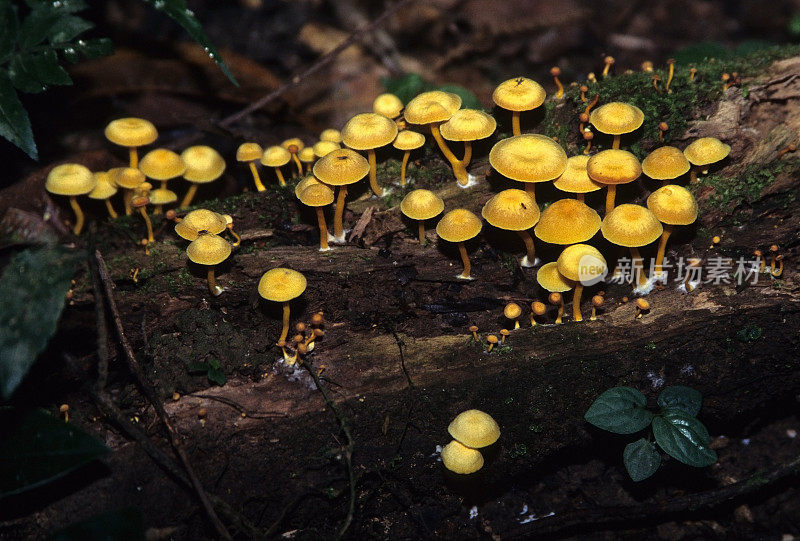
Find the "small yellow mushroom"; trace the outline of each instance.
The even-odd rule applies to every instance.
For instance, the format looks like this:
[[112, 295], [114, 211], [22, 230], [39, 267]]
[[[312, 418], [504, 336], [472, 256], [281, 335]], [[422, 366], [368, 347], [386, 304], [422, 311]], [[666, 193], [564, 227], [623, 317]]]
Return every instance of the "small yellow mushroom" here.
[[491, 352], [494, 346], [498, 343], [498, 339], [496, 335], [488, 335], [487, 337], [487, 341], [489, 345], [487, 352]]
[[518, 329], [520, 326], [519, 319], [522, 314], [522, 309], [517, 303], [511, 302], [506, 305], [504, 309], [504, 315], [506, 318], [514, 323], [514, 330]]
[[539, 301], [535, 301], [531, 303], [531, 308], [532, 310], [530, 318], [531, 322], [531, 326], [536, 326], [537, 324], [535, 317], [538, 316], [540, 317], [545, 315], [546, 311], [546, 305]]

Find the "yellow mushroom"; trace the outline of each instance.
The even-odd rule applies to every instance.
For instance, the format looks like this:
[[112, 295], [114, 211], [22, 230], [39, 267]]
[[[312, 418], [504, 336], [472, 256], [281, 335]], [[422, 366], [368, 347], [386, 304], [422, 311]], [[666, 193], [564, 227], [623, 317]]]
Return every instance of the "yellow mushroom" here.
[[431, 219], [440, 214], [444, 209], [444, 203], [442, 199], [431, 191], [423, 189], [417, 189], [408, 193], [400, 203], [400, 209], [402, 213], [409, 218], [418, 222], [418, 236], [420, 244], [425, 244], [425, 220]]
[[285, 187], [286, 183], [280, 168], [290, 162], [292, 158], [292, 154], [284, 148], [279, 146], [272, 146], [265, 149], [260, 160], [263, 165], [274, 168], [280, 186]]
[[225, 170], [226, 164], [221, 155], [214, 149], [208, 146], [202, 145], [198, 145], [187, 148], [179, 155], [186, 165], [186, 169], [183, 174], [183, 178], [192, 184], [180, 204], [180, 208], [185, 208], [190, 205], [197, 190], [198, 185], [212, 182], [219, 178]]
[[322, 182], [330, 186], [339, 186], [336, 202], [336, 207], [334, 217], [334, 229], [333, 240], [342, 245], [345, 241], [345, 232], [343, 228], [343, 216], [345, 200], [347, 193], [347, 185], [357, 182], [369, 174], [370, 168], [368, 161], [356, 152], [350, 149], [339, 149], [331, 152], [316, 162], [313, 168], [314, 176]]
[[137, 147], [148, 145], [155, 141], [158, 135], [156, 128], [152, 123], [144, 119], [138, 118], [130, 117], [115, 120], [109, 123], [106, 127], [104, 133], [107, 139], [111, 142], [129, 149], [129, 167], [134, 168], [138, 168], [138, 156]]
[[84, 224], [84, 215], [77, 201], [77, 196], [89, 194], [95, 187], [97, 181], [89, 169], [79, 164], [68, 163], [54, 167], [47, 176], [45, 183], [45, 189], [49, 192], [58, 195], [68, 196], [72, 208], [75, 213], [76, 219], [73, 229], [75, 235], [80, 234]]
[[457, 243], [463, 266], [463, 270], [461, 274], [457, 275], [458, 279], [471, 280], [471, 266], [464, 243], [478, 235], [482, 228], [481, 220], [474, 214], [468, 210], [464, 209], [454, 209], [444, 215], [437, 225], [436, 230], [438, 236], [443, 240]]
[[231, 245], [221, 237], [203, 230], [198, 233], [197, 238], [191, 242], [187, 248], [187, 255], [190, 261], [201, 265], [208, 266], [207, 277], [207, 281], [209, 289], [212, 295], [218, 296], [225, 290], [217, 284], [215, 276], [215, 266], [221, 263], [229, 257], [231, 252]]
[[543, 87], [538, 83], [526, 77], [518, 77], [504, 81], [494, 91], [492, 97], [495, 104], [502, 108], [512, 112], [512, 135], [521, 135], [520, 120], [520, 113], [524, 111], [530, 111], [539, 107], [543, 104], [546, 97], [546, 93]]
[[399, 132], [392, 144], [394, 148], [404, 151], [401, 167], [401, 171], [400, 186], [406, 186], [406, 175], [407, 165], [411, 151], [423, 146], [425, 142], [425, 136], [419, 133], [411, 130], [404, 130]]
[[256, 165], [256, 161], [259, 161], [263, 153], [263, 149], [258, 143], [252, 142], [244, 142], [237, 148], [236, 159], [239, 162], [248, 163], [257, 191], [262, 193], [266, 189], [262, 182]]
[[535, 183], [552, 181], [562, 175], [567, 165], [567, 157], [563, 148], [549, 137], [537, 134], [524, 134], [504, 139], [495, 144], [492, 148], [489, 155], [489, 162], [498, 173], [510, 179], [523, 182], [526, 190], [531, 196], [535, 203]]
[[290, 301], [300, 296], [305, 290], [307, 285], [306, 278], [300, 273], [291, 269], [285, 268], [274, 268], [263, 274], [259, 282], [258, 287], [259, 295], [267, 300], [275, 302], [279, 302], [283, 304], [283, 326], [278, 342], [285, 341], [288, 334], [290, 318]]
[[341, 133], [343, 143], [352, 149], [367, 151], [369, 167], [370, 185], [375, 195], [379, 197], [384, 195], [383, 189], [377, 184], [376, 171], [376, 160], [375, 149], [390, 144], [398, 134], [397, 126], [394, 122], [382, 115], [374, 113], [364, 113], [353, 116], [344, 126]]
[[323, 207], [330, 205], [334, 202], [334, 193], [332, 189], [326, 185], [321, 183], [316, 183], [308, 186], [301, 192], [298, 198], [305, 205], [315, 207], [320, 231], [320, 246], [319, 251], [326, 251], [330, 249], [328, 245], [328, 232], [324, 214]]

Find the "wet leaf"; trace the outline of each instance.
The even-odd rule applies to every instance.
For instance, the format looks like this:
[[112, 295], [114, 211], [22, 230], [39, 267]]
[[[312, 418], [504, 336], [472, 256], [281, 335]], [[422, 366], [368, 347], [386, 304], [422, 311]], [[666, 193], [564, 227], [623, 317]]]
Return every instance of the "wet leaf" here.
[[652, 420], [653, 414], [645, 409], [646, 403], [646, 398], [641, 392], [629, 387], [613, 387], [600, 395], [590, 407], [584, 417], [586, 421], [602, 429], [619, 434], [630, 434], [646, 428]]
[[51, 48], [46, 50], [16, 55], [12, 60], [10, 66], [10, 72], [13, 83], [20, 90], [27, 93], [36, 93], [46, 90], [48, 85], [71, 85], [72, 81], [67, 73], [60, 65], [56, 54]]
[[27, 113], [19, 99], [13, 84], [6, 72], [0, 69], [0, 135], [18, 147], [34, 160], [38, 160], [38, 152], [33, 137], [30, 120]]
[[665, 388], [658, 397], [658, 404], [663, 408], [673, 408], [682, 411], [691, 416], [697, 416], [702, 406], [702, 396], [700, 392], [689, 387], [683, 386], [671, 386]]
[[623, 459], [625, 467], [633, 481], [638, 482], [648, 478], [654, 474], [658, 469], [661, 462], [661, 456], [652, 442], [648, 442], [643, 438], [628, 444], [625, 448], [623, 454]]
[[703, 467], [713, 464], [717, 459], [717, 453], [707, 447], [710, 442], [710, 437], [706, 428], [701, 422], [679, 410], [667, 410], [661, 415], [655, 417], [652, 423], [654, 435], [657, 443], [668, 455], [685, 464], [697, 467]]

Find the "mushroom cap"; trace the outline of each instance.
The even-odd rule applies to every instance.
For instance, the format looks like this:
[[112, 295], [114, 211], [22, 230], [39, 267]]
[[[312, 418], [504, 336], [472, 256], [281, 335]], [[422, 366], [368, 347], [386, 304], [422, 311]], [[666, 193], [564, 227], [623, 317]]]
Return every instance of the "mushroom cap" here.
[[443, 240], [451, 242], [463, 242], [477, 236], [480, 232], [482, 228], [482, 222], [475, 214], [468, 210], [459, 208], [450, 211], [443, 216], [436, 226], [437, 235]]
[[449, 92], [434, 90], [436, 91], [423, 92], [411, 100], [406, 106], [404, 112], [404, 117], [408, 123], [422, 125], [441, 122], [448, 120], [461, 106], [462, 101], [460, 96]]
[[694, 141], [684, 149], [684, 155], [691, 164], [698, 166], [708, 165], [724, 159], [730, 153], [731, 147], [718, 139], [713, 137], [704, 137]]
[[482, 411], [475, 409], [470, 409], [462, 412], [456, 416], [454, 420], [449, 424], [448, 429], [449, 434], [458, 442], [470, 448], [477, 449], [491, 445], [499, 439], [500, 433], [499, 427], [495, 420], [488, 414]]
[[45, 189], [49, 192], [58, 195], [73, 196], [89, 194], [95, 188], [96, 180], [91, 171], [83, 165], [72, 163], [68, 163], [54, 167], [47, 176], [45, 184]]
[[559, 177], [554, 180], [554, 186], [558, 189], [568, 193], [587, 193], [596, 191], [602, 189], [603, 185], [595, 182], [588, 176], [587, 165], [590, 157], [586, 155], [579, 155], [568, 158], [566, 167], [563, 173]]
[[494, 91], [492, 97], [495, 104], [504, 109], [512, 111], [525, 111], [534, 109], [542, 105], [546, 97], [546, 93], [543, 87], [538, 83], [526, 77], [518, 77], [502, 82]]
[[536, 134], [524, 134], [500, 140], [492, 148], [489, 155], [490, 163], [494, 169], [507, 178], [523, 182], [543, 182], [553, 180], [562, 174], [566, 168], [567, 158], [565, 151], [560, 145], [547, 136]]
[[488, 137], [493, 134], [496, 128], [496, 120], [491, 116], [482, 111], [471, 109], [459, 109], [445, 122], [440, 125], [440, 132], [443, 138], [452, 141], [472, 141], [482, 139]]
[[128, 147], [137, 147], [150, 144], [155, 141], [158, 135], [156, 128], [151, 122], [140, 118], [131, 117], [127, 118], [123, 118], [112, 121], [107, 125], [104, 132], [107, 139], [111, 142], [118, 145]]
[[206, 183], [214, 181], [221, 176], [226, 167], [226, 163], [220, 154], [214, 149], [208, 146], [202, 145], [188, 147], [179, 155], [186, 165], [186, 170], [183, 175], [185, 180], [195, 183]]
[[482, 454], [477, 450], [466, 446], [454, 440], [442, 448], [441, 455], [443, 465], [449, 470], [458, 474], [471, 474], [481, 469], [485, 463]]
[[104, 200], [109, 198], [116, 194], [118, 190], [112, 180], [108, 172], [95, 172], [93, 175], [95, 182], [95, 187], [88, 194], [89, 198], [97, 200]]
[[167, 205], [176, 202], [178, 198], [177, 194], [172, 190], [161, 188], [153, 190], [149, 193], [150, 203], [154, 205]]
[[423, 134], [410, 130], [404, 130], [399, 132], [393, 142], [393, 147], [402, 151], [413, 150], [422, 147], [425, 142], [425, 137]]
[[281, 142], [280, 146], [288, 151], [291, 146], [297, 147], [297, 151], [302, 150], [305, 146], [304, 142], [299, 138], [295, 137], [291, 138], [285, 140]]
[[384, 93], [376, 97], [372, 105], [372, 111], [376, 114], [392, 119], [396, 118], [400, 115], [403, 108], [403, 104], [399, 97], [390, 93]]
[[188, 257], [192, 262], [204, 265], [216, 265], [228, 258], [231, 253], [231, 244], [218, 235], [206, 232], [200, 235], [188, 245], [186, 252]]
[[322, 182], [326, 184], [337, 186], [352, 184], [364, 178], [370, 172], [370, 166], [368, 161], [358, 153], [350, 149], [339, 149], [331, 152], [321, 158], [314, 164], [313, 169], [314, 176]]
[[137, 209], [144, 207], [147, 205], [151, 204], [149, 196], [149, 192], [147, 192], [136, 195], [130, 199], [130, 207]]
[[677, 178], [689, 171], [691, 165], [681, 150], [672, 146], [664, 146], [656, 149], [646, 156], [642, 162], [641, 166], [643, 173], [653, 180], [671, 180]]
[[299, 296], [305, 291], [307, 284], [306, 278], [300, 273], [291, 269], [278, 267], [270, 270], [264, 273], [261, 278], [258, 285], [258, 291], [261, 297], [274, 302], [287, 302]]
[[687, 225], [692, 223], [696, 220], [698, 213], [698, 205], [692, 193], [684, 187], [676, 185], [668, 185], [662, 187], [651, 193], [647, 199], [647, 207], [656, 217], [660, 222], [670, 225]]
[[321, 132], [319, 137], [320, 141], [326, 141], [338, 143], [342, 142], [341, 134], [340, 130], [332, 128], [327, 128]]
[[204, 209], [197, 209], [188, 213], [181, 221], [176, 224], [174, 229], [179, 236], [190, 241], [194, 241], [198, 236], [198, 232], [203, 230], [207, 231], [211, 234], [218, 234], [224, 231], [228, 223], [222, 215], [210, 210]]
[[516, 303], [511, 302], [507, 304], [504, 308], [504, 316], [508, 319], [515, 319], [520, 317], [522, 313], [521, 307]]
[[391, 143], [397, 135], [398, 131], [397, 124], [392, 120], [382, 115], [374, 113], [362, 113], [354, 116], [346, 123], [341, 132], [343, 143], [350, 148], [357, 150], [366, 150], [378, 148]]
[[611, 243], [626, 247], [638, 247], [646, 245], [654, 241], [660, 237], [663, 231], [662, 225], [653, 213], [643, 206], [632, 204], [620, 204], [604, 217], [601, 227], [602, 234]]
[[264, 150], [260, 160], [263, 165], [270, 167], [280, 167], [287, 164], [291, 159], [291, 153], [281, 146], [270, 146]]
[[312, 175], [308, 175], [299, 181], [295, 187], [295, 194], [298, 199], [300, 199], [300, 194], [308, 187], [315, 184], [320, 184], [320, 182], [317, 178]]
[[124, 167], [110, 170], [109, 173], [113, 181], [117, 186], [128, 189], [135, 189], [145, 182], [146, 178], [143, 172], [135, 168]]
[[537, 281], [541, 287], [550, 292], [555, 292], [559, 293], [568, 291], [574, 287], [575, 283], [562, 275], [558, 270], [558, 262], [549, 262], [541, 267], [537, 272]]
[[186, 170], [186, 165], [178, 154], [168, 149], [159, 148], [151, 151], [143, 156], [139, 163], [139, 169], [149, 178], [160, 181], [164, 181], [178, 177], [184, 174]]
[[340, 143], [331, 141], [327, 141], [321, 140], [313, 145], [312, 149], [314, 154], [317, 158], [321, 158], [334, 150], [340, 149], [341, 147]]
[[[580, 279], [599, 276], [603, 274], [607, 268], [607, 263], [601, 252], [594, 247], [586, 244], [576, 244], [566, 247], [559, 256], [557, 262], [557, 268], [560, 274], [569, 280], [578, 281], [583, 281]], [[582, 267], [589, 263], [591, 264], [592, 269], [583, 269]], [[596, 268], [599, 266], [603, 268]]]
[[595, 109], [591, 112], [589, 122], [599, 131], [606, 134], [617, 135], [628, 133], [634, 131], [642, 125], [644, 118], [643, 112], [637, 107], [626, 103], [618, 102], [610, 102]]
[[308, 186], [301, 192], [299, 198], [300, 202], [308, 206], [315, 207], [320, 207], [332, 204], [334, 201], [334, 191], [328, 186], [321, 183], [316, 183]]
[[415, 220], [425, 220], [430, 219], [440, 214], [444, 209], [444, 202], [440, 197], [431, 191], [424, 189], [415, 189], [407, 194], [400, 203], [400, 209], [403, 214], [408, 217]]
[[565, 245], [588, 241], [597, 233], [601, 226], [601, 219], [598, 213], [583, 202], [571, 198], [558, 200], [551, 204], [543, 211], [539, 221], [534, 230], [535, 235], [543, 241], [553, 244]]
[[615, 149], [608, 149], [600, 152], [591, 157], [587, 164], [587, 173], [592, 180], [604, 184], [623, 184], [631, 182], [635, 180], [641, 175], [642, 171], [641, 166], [637, 158], [631, 153], [625, 150]]
[[298, 152], [298, 157], [301, 162], [306, 163], [310, 163], [316, 160], [316, 156], [312, 147], [305, 147]]
[[262, 147], [258, 143], [252, 142], [244, 142], [237, 149], [236, 160], [242, 162], [249, 162], [258, 160], [261, 158], [263, 151]]
[[535, 201], [526, 191], [518, 189], [506, 189], [493, 196], [484, 205], [481, 212], [484, 219], [491, 225], [505, 230], [520, 231], [530, 229], [540, 220], [540, 211]]

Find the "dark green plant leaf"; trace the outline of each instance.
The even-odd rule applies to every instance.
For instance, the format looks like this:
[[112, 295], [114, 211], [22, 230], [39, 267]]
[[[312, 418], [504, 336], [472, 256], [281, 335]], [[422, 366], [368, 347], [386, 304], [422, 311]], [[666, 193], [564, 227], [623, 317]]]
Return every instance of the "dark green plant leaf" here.
[[38, 355], [45, 347], [55, 331], [75, 269], [80, 255], [60, 247], [46, 247], [25, 250], [14, 256], [0, 276], [0, 396], [5, 399], [9, 398], [26, 374]]
[[17, 14], [16, 6], [11, 4], [10, 0], [0, 0], [0, 64], [4, 63], [12, 52], [16, 41], [19, 27], [19, 22]]
[[43, 485], [76, 469], [107, 453], [109, 449], [103, 444], [83, 432], [42, 410], [35, 410], [22, 414], [12, 409], [0, 410], [0, 497], [16, 494]]
[[68, 15], [60, 18], [51, 28], [49, 34], [49, 39], [51, 43], [55, 44], [68, 42], [82, 33], [93, 28], [94, 24], [80, 17]]
[[702, 396], [700, 392], [692, 388], [684, 386], [671, 386], [665, 388], [658, 397], [658, 404], [663, 408], [671, 408], [680, 410], [691, 416], [697, 416], [702, 406]]
[[33, 137], [30, 121], [27, 113], [19, 99], [13, 84], [5, 71], [0, 70], [0, 135], [21, 149], [34, 160], [38, 160], [38, 152]]
[[144, 541], [146, 537], [145, 525], [140, 510], [134, 507], [130, 507], [100, 514], [79, 523], [71, 525], [53, 535], [50, 541]]
[[211, 358], [209, 361], [209, 366], [207, 374], [209, 381], [216, 384], [220, 386], [224, 385], [226, 382], [226, 375], [223, 368], [219, 362], [216, 358]]
[[403, 76], [394, 78], [390, 77], [385, 77], [381, 78], [381, 82], [387, 92], [394, 94], [405, 104], [422, 92], [431, 90], [435, 87], [433, 85], [424, 81], [420, 75], [415, 73], [410, 73]]
[[208, 55], [210, 59], [217, 63], [217, 64], [226, 76], [234, 85], [238, 87], [238, 83], [226, 64], [222, 59], [217, 50], [208, 37], [193, 12], [189, 10], [184, 0], [142, 0], [146, 3], [163, 12], [175, 21], [189, 33], [192, 38], [200, 44]]
[[15, 86], [20, 90], [27, 93], [36, 93], [46, 90], [48, 85], [71, 85], [72, 81], [66, 71], [60, 65], [56, 54], [51, 48], [32, 53], [25, 53], [14, 56], [10, 65], [9, 73]]
[[652, 442], [648, 442], [643, 438], [628, 444], [625, 448], [623, 454], [623, 459], [625, 467], [633, 481], [639, 482], [652, 476], [658, 469], [661, 462], [661, 456]]
[[59, 10], [49, 8], [46, 4], [33, 9], [23, 21], [19, 32], [18, 45], [20, 50], [25, 51], [45, 41], [53, 28], [62, 16]]
[[55, 11], [62, 15], [73, 13], [87, 9], [88, 5], [82, 0], [26, 0], [26, 3], [32, 10], [37, 9], [46, 9]]
[[655, 417], [652, 423], [654, 435], [657, 443], [668, 455], [685, 464], [697, 467], [703, 467], [713, 464], [717, 459], [717, 453], [707, 447], [710, 442], [710, 437], [704, 425], [694, 417], [688, 415], [681, 411], [671, 409]]
[[62, 49], [62, 53], [65, 59], [73, 63], [77, 62], [83, 59], [90, 59], [108, 55], [113, 53], [113, 45], [110, 39], [104, 38], [98, 38], [87, 40], [79, 40]]
[[484, 107], [473, 92], [460, 85], [454, 84], [446, 84], [439, 87], [438, 90], [456, 94], [461, 97], [462, 101], [461, 109], [471, 109], [484, 110]]
[[638, 390], [628, 387], [613, 387], [600, 395], [590, 407], [584, 416], [585, 420], [602, 429], [621, 434], [629, 434], [637, 432], [647, 427], [653, 418], [653, 414], [645, 409], [646, 403], [646, 397]]

